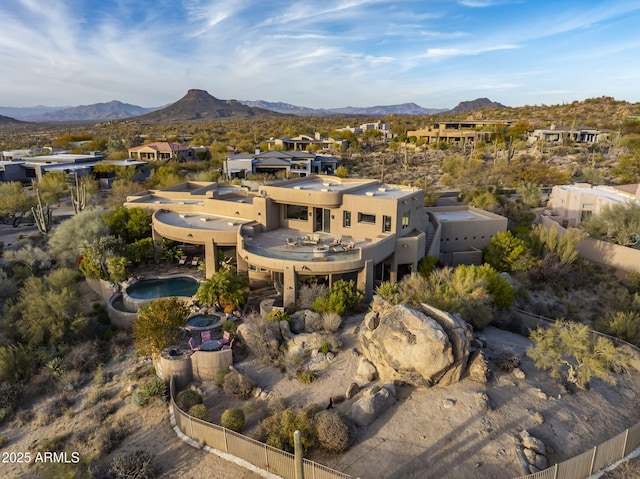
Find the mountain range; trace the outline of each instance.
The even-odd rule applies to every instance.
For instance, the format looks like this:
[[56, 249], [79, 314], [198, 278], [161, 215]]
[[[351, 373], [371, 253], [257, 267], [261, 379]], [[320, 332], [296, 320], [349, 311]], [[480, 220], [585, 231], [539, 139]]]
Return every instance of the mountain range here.
[[374, 117], [392, 114], [403, 115], [428, 115], [440, 113], [457, 113], [484, 108], [504, 108], [504, 105], [482, 98], [467, 102], [462, 102], [452, 110], [422, 107], [414, 103], [407, 103], [395, 105], [366, 107], [349, 107], [329, 109], [316, 109], [279, 102], [223, 100], [217, 99], [204, 90], [190, 89], [184, 97], [166, 107], [146, 108], [117, 101], [72, 107], [54, 107], [38, 106], [30, 108], [0, 107], [0, 115], [23, 121], [39, 123], [63, 123], [98, 122], [123, 119], [153, 124], [162, 123], [178, 123], [225, 119], [270, 118], [284, 115], [311, 116], [353, 115]]

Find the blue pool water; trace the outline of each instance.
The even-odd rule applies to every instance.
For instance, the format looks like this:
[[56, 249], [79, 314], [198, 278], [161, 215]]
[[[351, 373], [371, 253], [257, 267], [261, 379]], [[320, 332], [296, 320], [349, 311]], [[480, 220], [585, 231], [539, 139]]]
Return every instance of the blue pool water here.
[[215, 327], [221, 327], [222, 323], [224, 319], [221, 315], [215, 314], [196, 314], [188, 319], [186, 323], [187, 328], [195, 331], [200, 330], [208, 329], [212, 329]]
[[150, 299], [175, 296], [191, 297], [195, 294], [199, 286], [199, 282], [193, 278], [185, 276], [159, 279], [144, 279], [131, 285], [126, 288], [126, 292], [131, 298], [138, 299]]

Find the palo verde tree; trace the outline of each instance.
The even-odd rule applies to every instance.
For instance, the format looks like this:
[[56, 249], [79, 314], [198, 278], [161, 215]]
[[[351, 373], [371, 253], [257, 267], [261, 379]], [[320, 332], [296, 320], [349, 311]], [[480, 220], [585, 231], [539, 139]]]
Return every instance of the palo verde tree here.
[[189, 311], [187, 306], [175, 296], [170, 298], [162, 298], [152, 302], [138, 310], [137, 316], [132, 325], [134, 344], [136, 348], [148, 355], [158, 355], [166, 347], [178, 341], [180, 334], [180, 327], [184, 325], [185, 319]]
[[29, 214], [31, 207], [35, 205], [35, 198], [28, 195], [26, 191], [19, 182], [0, 182], [0, 221], [11, 224], [13, 227], [17, 227]]
[[583, 324], [559, 320], [547, 328], [540, 327], [530, 333], [530, 338], [533, 343], [527, 350], [527, 354], [534, 362], [537, 368], [548, 371], [553, 378], [565, 377], [568, 383], [572, 383], [582, 389], [587, 389], [592, 378], [597, 378], [609, 384], [616, 384], [614, 373], [624, 371], [629, 366], [630, 358], [625, 350], [618, 348], [607, 338], [600, 336], [596, 336], [589, 330], [588, 326]]
[[484, 261], [500, 272], [526, 271], [534, 265], [535, 260], [524, 240], [515, 236], [509, 231], [497, 233], [491, 240], [484, 252], [483, 257]]

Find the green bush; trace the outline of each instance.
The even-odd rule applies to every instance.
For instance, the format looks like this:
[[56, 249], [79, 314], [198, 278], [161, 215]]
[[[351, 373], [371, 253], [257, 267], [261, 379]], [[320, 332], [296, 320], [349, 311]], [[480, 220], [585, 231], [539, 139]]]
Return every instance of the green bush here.
[[264, 432], [266, 439], [266, 443], [271, 446], [289, 452], [294, 452], [294, 432], [298, 429], [301, 433], [301, 441], [304, 453], [316, 444], [316, 438], [314, 429], [310, 416], [304, 411], [300, 410], [296, 412], [288, 408], [273, 414], [262, 421], [261, 426]]
[[2, 449], [7, 445], [9, 441], [8, 437], [4, 436], [0, 436], [0, 449]]
[[357, 289], [355, 282], [351, 280], [349, 281], [339, 280], [329, 289], [328, 294], [316, 298], [313, 303], [313, 310], [319, 313], [330, 312], [334, 312], [342, 316], [348, 311], [352, 311], [359, 304], [363, 297], [363, 293]]
[[38, 366], [38, 358], [32, 349], [27, 346], [18, 343], [0, 347], [0, 383], [5, 382], [18, 383], [27, 381], [36, 371]]
[[389, 281], [385, 281], [380, 284], [375, 290], [375, 294], [381, 297], [390, 303], [394, 305], [399, 304], [400, 300], [400, 291], [398, 283], [393, 283]]
[[232, 334], [233, 335], [235, 335], [237, 330], [237, 326], [235, 322], [230, 320], [225, 320], [227, 321], [224, 321], [221, 328], [223, 332], [226, 331]]
[[0, 424], [5, 420], [10, 418], [17, 407], [18, 404], [22, 395], [22, 388], [20, 385], [13, 383], [2, 383], [0, 386]]
[[225, 376], [224, 380], [223, 389], [225, 393], [235, 398], [245, 400], [251, 396], [252, 392], [256, 385], [255, 381], [243, 374], [235, 372], [231, 372]]
[[245, 422], [245, 415], [242, 409], [227, 409], [222, 413], [221, 418], [221, 425], [226, 428], [236, 432], [240, 432], [244, 426]]
[[317, 377], [317, 375], [315, 371], [305, 370], [303, 370], [298, 372], [297, 376], [296, 376], [299, 381], [305, 384], [309, 384], [313, 382]]
[[266, 320], [272, 322], [279, 323], [284, 320], [291, 324], [292, 319], [286, 312], [278, 309], [272, 309], [266, 316]]
[[147, 398], [148, 402], [155, 398], [161, 399], [162, 401], [166, 401], [167, 391], [167, 386], [163, 379], [157, 377], [153, 377], [147, 381], [143, 384], [140, 391], [143, 396]]
[[193, 390], [189, 389], [180, 392], [177, 396], [177, 402], [181, 409], [185, 411], [189, 411], [192, 406], [203, 403], [203, 399], [201, 395]]
[[131, 425], [127, 422], [123, 420], [119, 420], [113, 424], [99, 429], [95, 437], [95, 443], [97, 449], [102, 456], [110, 453], [118, 447], [129, 434], [131, 431]]
[[188, 410], [188, 414], [193, 417], [201, 420], [206, 421], [208, 416], [208, 412], [206, 406], [203, 404], [195, 404]]
[[349, 418], [334, 410], [326, 410], [317, 413], [314, 419], [318, 441], [322, 447], [332, 452], [341, 453], [349, 448], [355, 439], [355, 427]]
[[134, 345], [145, 354], [154, 355], [159, 354], [163, 349], [179, 340], [180, 334], [180, 327], [184, 325], [184, 319], [188, 313], [188, 309], [182, 301], [175, 297], [160, 299], [152, 302], [138, 310], [137, 316], [132, 325], [134, 341]]

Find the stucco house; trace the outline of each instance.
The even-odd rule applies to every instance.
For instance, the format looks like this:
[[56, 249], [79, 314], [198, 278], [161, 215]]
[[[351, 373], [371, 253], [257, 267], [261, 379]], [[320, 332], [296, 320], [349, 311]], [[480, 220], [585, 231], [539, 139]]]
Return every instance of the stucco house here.
[[148, 161], [169, 160], [173, 159], [187, 161], [196, 159], [196, 151], [192, 148], [181, 143], [161, 142], [154, 142], [148, 144], [128, 149], [129, 157], [144, 161]]
[[427, 144], [442, 142], [450, 144], [473, 144], [479, 141], [490, 142], [492, 137], [492, 128], [496, 126], [508, 126], [514, 123], [513, 121], [473, 120], [469, 121], [435, 122], [431, 125], [423, 129], [408, 131], [406, 136], [410, 137], [425, 138]]
[[594, 186], [587, 183], [577, 183], [569, 185], [557, 185], [552, 188], [544, 215], [552, 219], [564, 227], [575, 227], [581, 222], [589, 218], [593, 215], [598, 216], [603, 208], [616, 204], [625, 204], [640, 201], [640, 185], [634, 184], [611, 186], [598, 185]]
[[263, 152], [257, 149], [255, 153], [242, 153], [230, 156], [224, 159], [223, 172], [226, 178], [245, 178], [249, 175], [269, 174], [283, 179], [292, 175], [305, 176], [316, 174], [330, 174], [336, 171], [338, 162], [337, 158], [325, 155], [320, 155], [304, 151], [280, 151], [276, 150]]
[[286, 304], [294, 302], [300, 287], [306, 282], [320, 281], [330, 285], [339, 279], [354, 280], [369, 299], [372, 295], [376, 284], [385, 281], [395, 281], [417, 269], [418, 262], [428, 253], [440, 257], [441, 248], [452, 264], [463, 261], [462, 256], [454, 259], [451, 253], [458, 248], [463, 255], [486, 244], [501, 227], [497, 227], [494, 216], [486, 216], [465, 206], [452, 209], [467, 212], [464, 221], [477, 233], [478, 241], [472, 242], [471, 233], [453, 241], [449, 230], [441, 226], [454, 218], [441, 217], [441, 210], [425, 211], [423, 190], [413, 187], [387, 184], [371, 179], [342, 179], [330, 176], [313, 175], [261, 186], [255, 192], [242, 187], [200, 182], [187, 182], [162, 190], [148, 190], [128, 197], [125, 207], [141, 207], [153, 210], [152, 223], [154, 239], [158, 241], [162, 237], [184, 243], [204, 246], [206, 276], [210, 277], [220, 267], [219, 248], [234, 249], [238, 274], [247, 274], [250, 280], [255, 277], [270, 277]]

